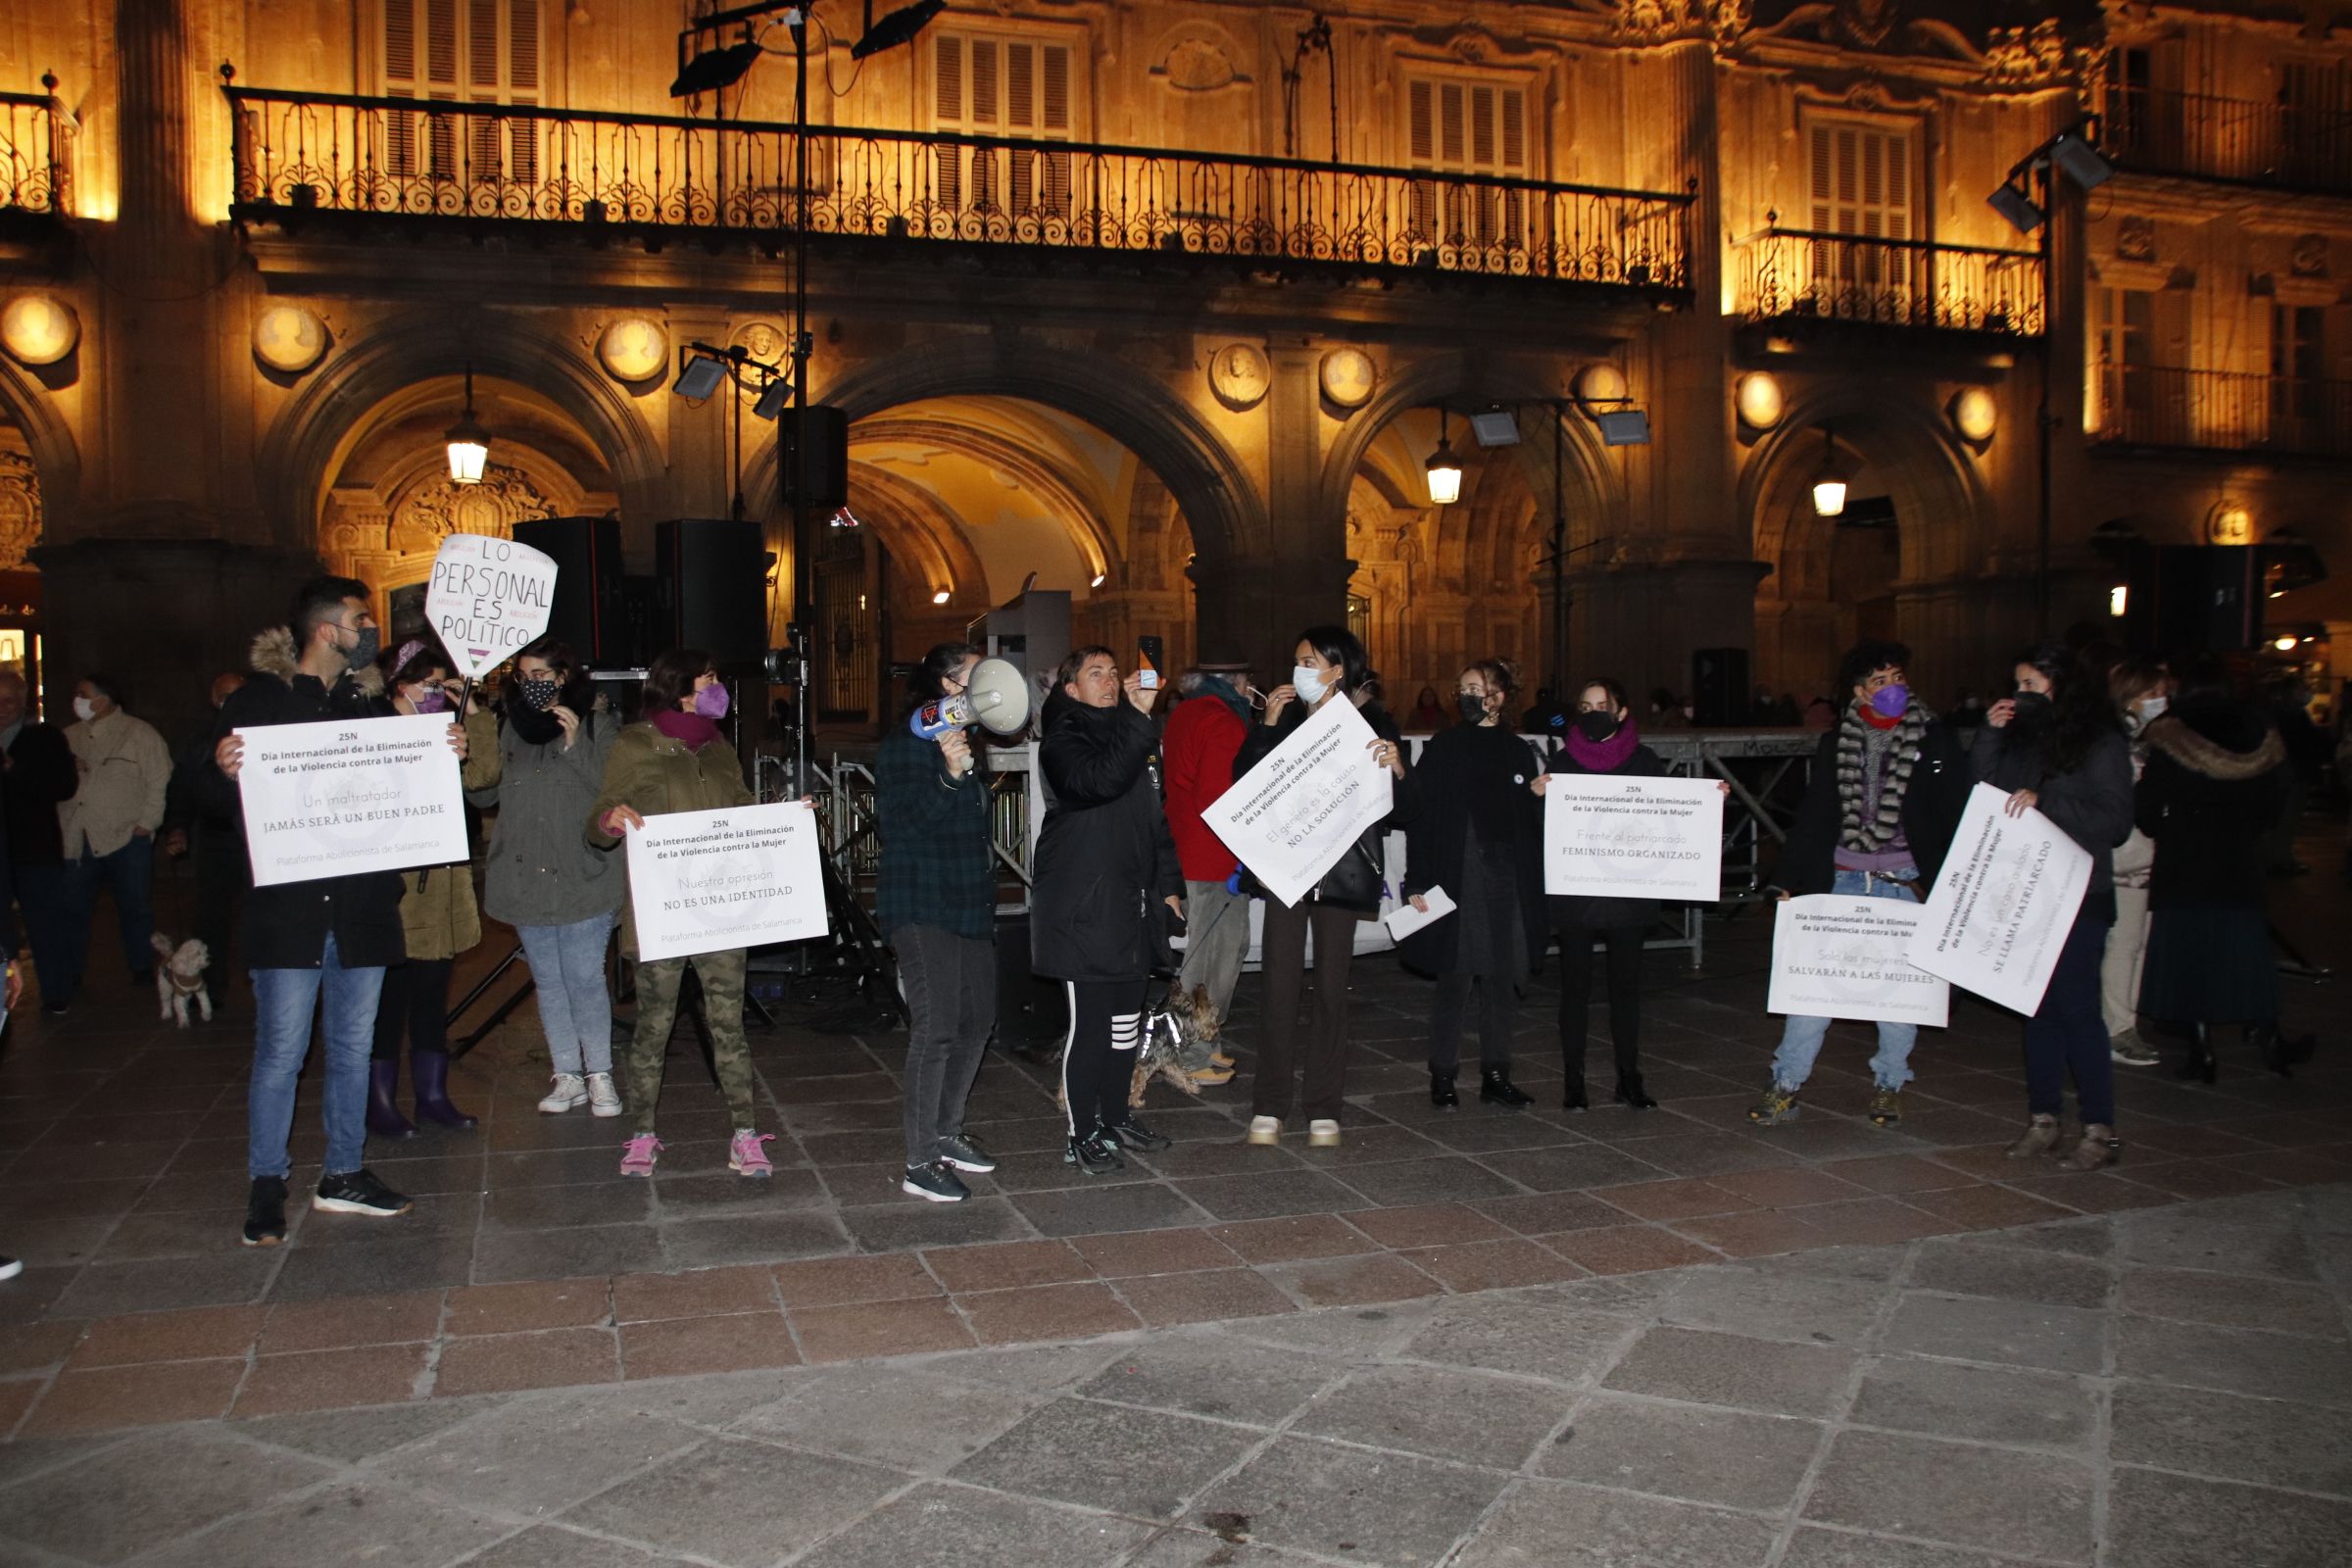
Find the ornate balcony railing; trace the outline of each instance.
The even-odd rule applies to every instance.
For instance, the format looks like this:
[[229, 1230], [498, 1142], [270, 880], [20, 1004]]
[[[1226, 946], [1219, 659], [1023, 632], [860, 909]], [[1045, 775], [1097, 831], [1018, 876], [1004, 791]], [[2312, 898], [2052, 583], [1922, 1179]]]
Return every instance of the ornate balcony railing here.
[[2352, 112], [2285, 103], [2239, 100], [2193, 93], [2111, 85], [2102, 97], [2101, 148], [2125, 171], [2251, 184], [2274, 188], [2352, 196]]
[[67, 162], [68, 142], [54, 91], [57, 78], [43, 75], [44, 93], [0, 93], [0, 213], [63, 216], [70, 215], [71, 178]]
[[2042, 331], [2041, 257], [2032, 252], [1942, 245], [1774, 227], [1737, 243], [1740, 314], [1752, 320], [1816, 319], [2036, 336]]
[[2283, 377], [2259, 373], [2094, 363], [2090, 368], [2097, 421], [2088, 436], [2095, 443], [2339, 458], [2352, 457], [2352, 381]]
[[[1167, 252], [1378, 269], [1418, 269], [1672, 290], [1688, 287], [1690, 196], [1494, 177], [1063, 142], [809, 126], [807, 207], [809, 233], [1102, 252]], [[789, 235], [801, 218], [793, 125], [230, 88], [237, 218], [247, 220], [336, 214]]]

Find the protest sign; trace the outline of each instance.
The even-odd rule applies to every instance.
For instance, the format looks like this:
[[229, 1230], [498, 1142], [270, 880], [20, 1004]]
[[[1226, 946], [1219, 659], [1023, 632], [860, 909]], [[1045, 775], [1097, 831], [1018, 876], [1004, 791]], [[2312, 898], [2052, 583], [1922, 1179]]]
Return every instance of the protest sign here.
[[374, 871], [464, 862], [470, 857], [463, 814], [460, 760], [450, 747], [448, 714], [426, 714], [252, 727], [235, 731], [244, 743], [238, 780], [255, 886], [268, 886]]
[[1266, 890], [1287, 906], [1296, 905], [1355, 844], [1360, 834], [1389, 814], [1393, 802], [1393, 774], [1373, 760], [1371, 748], [1378, 736], [1345, 697], [1327, 702], [1202, 813], [1202, 818]]
[[2011, 1009], [2030, 1015], [2037, 1010], [2088, 883], [2092, 858], [2042, 813], [2030, 808], [2014, 818], [2006, 814], [2007, 792], [1981, 782], [1975, 786], [1907, 953], [1912, 964]]
[[450, 655], [455, 671], [469, 680], [479, 678], [545, 633], [552, 611], [557, 564], [543, 552], [510, 540], [454, 533], [442, 541], [431, 569], [426, 596], [426, 617]]
[[1546, 894], [1712, 902], [1719, 900], [1723, 787], [1713, 779], [1557, 773], [1548, 775], [1544, 795], [1544, 873]]
[[811, 808], [795, 801], [655, 815], [625, 835], [631, 903], [640, 958], [651, 960], [820, 937], [828, 931], [815, 814]]
[[1768, 1009], [1777, 1013], [1942, 1027], [1948, 1020], [1948, 983], [1915, 967], [1905, 955], [1922, 916], [1923, 906], [1908, 901], [1841, 895], [1820, 895], [1783, 900], [1777, 906]]

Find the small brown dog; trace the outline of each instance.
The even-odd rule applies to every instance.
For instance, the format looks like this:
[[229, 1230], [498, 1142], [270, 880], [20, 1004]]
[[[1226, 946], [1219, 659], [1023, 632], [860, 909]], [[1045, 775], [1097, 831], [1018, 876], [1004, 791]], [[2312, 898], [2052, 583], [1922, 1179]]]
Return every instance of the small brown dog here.
[[[1143, 1036], [1132, 1070], [1129, 1102], [1134, 1109], [1143, 1107], [1148, 1085], [1156, 1077], [1190, 1098], [1199, 1099], [1201, 1090], [1183, 1065], [1187, 1047], [1195, 1042], [1212, 1047], [1219, 1034], [1220, 1020], [1203, 988], [1197, 985], [1188, 997], [1179, 986], [1172, 985], [1156, 1004], [1148, 1007], [1143, 1020]], [[1057, 1086], [1055, 1102], [1066, 1110], [1066, 1101]]]

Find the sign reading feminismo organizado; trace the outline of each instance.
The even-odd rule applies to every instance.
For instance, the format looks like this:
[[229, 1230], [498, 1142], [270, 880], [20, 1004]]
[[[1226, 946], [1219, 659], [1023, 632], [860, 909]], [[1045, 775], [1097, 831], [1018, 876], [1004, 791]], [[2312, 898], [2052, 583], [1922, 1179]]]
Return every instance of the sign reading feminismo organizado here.
[[2036, 1012], [2088, 884], [2091, 857], [2044, 815], [2031, 808], [2015, 818], [2005, 814], [2006, 793], [1983, 782], [1975, 786], [1908, 951], [1912, 964], [2028, 1016]]
[[1901, 900], [1831, 895], [1786, 899], [1777, 907], [1768, 1011], [1807, 1016], [1944, 1026], [1948, 1018], [1949, 985], [1908, 962], [1908, 945], [1923, 915], [1922, 906]]
[[255, 885], [266, 886], [367, 872], [461, 862], [469, 857], [462, 806], [460, 761], [450, 747], [447, 714], [423, 714], [246, 728], [235, 731], [244, 741], [239, 776], [242, 808]]
[[1544, 886], [1547, 894], [1712, 902], [1720, 898], [1722, 787], [1716, 780], [1562, 773], [1549, 775], [1544, 794]]
[[1202, 818], [1268, 891], [1287, 906], [1296, 905], [1355, 844], [1362, 832], [1388, 815], [1393, 807], [1393, 775], [1372, 758], [1375, 731], [1344, 697], [1325, 704], [1203, 812]]
[[477, 679], [544, 634], [550, 618], [558, 567], [554, 560], [538, 550], [510, 540], [455, 533], [442, 540], [432, 567], [426, 594], [426, 615], [461, 676]]
[[797, 801], [657, 815], [626, 835], [627, 861], [639, 957], [652, 960], [819, 937], [828, 931], [814, 810]]

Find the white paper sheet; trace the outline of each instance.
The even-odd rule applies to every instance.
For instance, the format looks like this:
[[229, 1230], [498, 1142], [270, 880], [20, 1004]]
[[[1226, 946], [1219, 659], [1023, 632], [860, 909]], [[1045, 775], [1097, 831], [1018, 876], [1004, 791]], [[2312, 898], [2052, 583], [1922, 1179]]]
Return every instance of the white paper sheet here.
[[1297, 904], [1354, 844], [1362, 832], [1389, 814], [1393, 804], [1393, 774], [1373, 760], [1371, 748], [1377, 734], [1345, 698], [1328, 702], [1204, 811], [1202, 818], [1265, 888], [1287, 906]]
[[625, 835], [631, 899], [640, 958], [661, 959], [824, 936], [828, 929], [814, 811], [798, 801], [656, 815]]
[[1974, 788], [1907, 954], [1913, 965], [2028, 1016], [2037, 1010], [2087, 886], [2092, 858], [2037, 809], [2013, 818], [2005, 814], [2006, 792], [1982, 782]]
[[1409, 901], [1400, 904], [1385, 917], [1385, 923], [1393, 940], [1400, 941], [1415, 931], [1453, 912], [1457, 906], [1455, 901], [1441, 887], [1432, 886], [1421, 895], [1428, 906], [1426, 912], [1414, 908]]
[[1544, 870], [1546, 894], [1653, 899], [1707, 903], [1719, 901], [1723, 795], [1720, 783], [1712, 779], [1550, 773], [1544, 795]]
[[1768, 1010], [1777, 1013], [1942, 1027], [1948, 1022], [1948, 984], [1910, 963], [1907, 949], [1922, 918], [1924, 906], [1902, 900], [1842, 895], [1820, 895], [1785, 900], [1777, 906]]
[[463, 814], [460, 760], [448, 743], [451, 716], [443, 713], [251, 727], [235, 731], [244, 741], [238, 783], [255, 885], [268, 886], [368, 872], [463, 862], [470, 857]]

